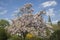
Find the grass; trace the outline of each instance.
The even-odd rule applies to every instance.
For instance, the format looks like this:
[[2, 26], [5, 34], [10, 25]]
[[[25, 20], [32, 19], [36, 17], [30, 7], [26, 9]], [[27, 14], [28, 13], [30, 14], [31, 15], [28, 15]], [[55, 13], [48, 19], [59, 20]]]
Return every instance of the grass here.
[[52, 26], [54, 30], [60, 30], [60, 26], [56, 25], [58, 24], [53, 24]]

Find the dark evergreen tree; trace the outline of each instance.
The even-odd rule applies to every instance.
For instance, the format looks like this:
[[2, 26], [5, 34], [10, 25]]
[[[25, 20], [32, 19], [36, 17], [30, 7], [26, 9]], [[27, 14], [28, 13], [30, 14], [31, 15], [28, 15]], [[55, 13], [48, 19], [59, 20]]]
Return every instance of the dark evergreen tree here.
[[58, 24], [59, 27], [60, 25], [60, 21], [59, 20], [57, 24]]
[[51, 17], [49, 15], [48, 17], [48, 21], [51, 26], [52, 24]]

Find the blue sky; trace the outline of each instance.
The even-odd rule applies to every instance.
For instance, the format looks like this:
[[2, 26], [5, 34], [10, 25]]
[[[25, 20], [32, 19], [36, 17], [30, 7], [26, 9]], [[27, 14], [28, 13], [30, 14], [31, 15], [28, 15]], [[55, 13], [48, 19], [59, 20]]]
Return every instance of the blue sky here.
[[48, 15], [52, 16], [51, 17], [52, 22], [54, 23], [58, 21], [59, 19], [60, 21], [60, 0], [0, 0], [0, 19], [13, 19], [14, 18], [13, 14], [16, 12], [18, 12], [18, 8], [22, 7], [24, 4], [28, 3], [32, 3], [33, 5], [34, 13], [36, 13], [41, 10], [45, 9], [47, 13], [44, 17], [44, 18], [47, 22], [48, 18]]

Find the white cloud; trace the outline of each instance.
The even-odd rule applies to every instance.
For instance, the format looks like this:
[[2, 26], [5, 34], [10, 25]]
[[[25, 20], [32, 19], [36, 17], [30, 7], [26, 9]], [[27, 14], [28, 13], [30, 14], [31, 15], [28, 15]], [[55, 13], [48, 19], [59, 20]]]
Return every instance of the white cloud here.
[[41, 4], [43, 5], [41, 6], [46, 7], [53, 6], [57, 5], [57, 2], [55, 1], [47, 1]]
[[6, 8], [0, 7], [0, 15], [2, 15], [6, 14], [8, 10], [4, 9]]
[[7, 13], [7, 10], [0, 10], [0, 15], [3, 15]]
[[[51, 22], [54, 24], [57, 24], [58, 20], [55, 20]], [[50, 22], [45, 22], [48, 24]]]
[[16, 16], [18, 15], [16, 14], [20, 12], [20, 8], [15, 8], [17, 9], [13, 11], [12, 14], [13, 17]]
[[14, 13], [17, 13], [21, 10], [15, 10]]
[[19, 10], [15, 10], [15, 12], [14, 10], [12, 16], [16, 16], [17, 14], [18, 12], [19, 14]]
[[58, 20], [54, 20], [56, 21], [52, 21], [53, 24], [57, 24]]
[[54, 16], [55, 14], [54, 8], [50, 8], [52, 9], [48, 9], [46, 13], [47, 16]]

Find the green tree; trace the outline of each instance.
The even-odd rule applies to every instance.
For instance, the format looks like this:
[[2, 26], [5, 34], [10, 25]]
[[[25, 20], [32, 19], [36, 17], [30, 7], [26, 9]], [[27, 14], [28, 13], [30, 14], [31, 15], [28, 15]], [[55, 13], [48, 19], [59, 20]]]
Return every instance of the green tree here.
[[0, 22], [0, 27], [5, 27], [10, 25], [8, 21], [3, 19], [1, 19]]
[[60, 30], [58, 30], [53, 33], [52, 34], [49, 39], [50, 40], [60, 40]]
[[8, 36], [7, 38], [7, 34], [4, 28], [0, 27], [0, 40], [7, 40]]

